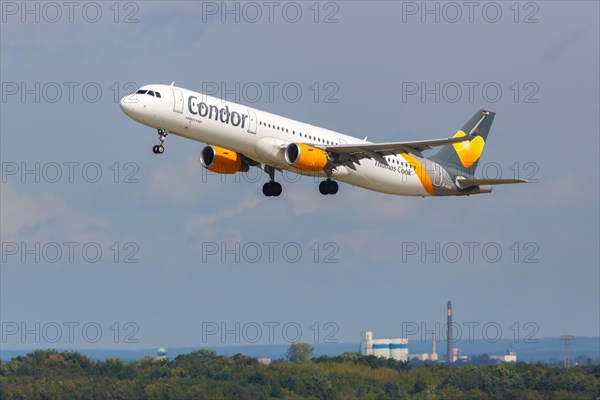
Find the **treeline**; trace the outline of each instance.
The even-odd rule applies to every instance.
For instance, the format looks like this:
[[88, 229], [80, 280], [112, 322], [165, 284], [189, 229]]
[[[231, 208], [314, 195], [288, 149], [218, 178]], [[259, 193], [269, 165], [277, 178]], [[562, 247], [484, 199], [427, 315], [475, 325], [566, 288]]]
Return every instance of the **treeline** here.
[[411, 366], [406, 363], [349, 353], [333, 358], [324, 356], [297, 363], [275, 361], [269, 365], [260, 364], [256, 359], [241, 355], [225, 357], [208, 350], [200, 350], [168, 360], [158, 361], [149, 357], [128, 363], [115, 358], [97, 362], [76, 352], [39, 351], [4, 362], [0, 361], [0, 399], [256, 399], [504, 399], [600, 399], [600, 366], [596, 365], [565, 368], [523, 363], [482, 366], [467, 365], [460, 367], [438, 364]]

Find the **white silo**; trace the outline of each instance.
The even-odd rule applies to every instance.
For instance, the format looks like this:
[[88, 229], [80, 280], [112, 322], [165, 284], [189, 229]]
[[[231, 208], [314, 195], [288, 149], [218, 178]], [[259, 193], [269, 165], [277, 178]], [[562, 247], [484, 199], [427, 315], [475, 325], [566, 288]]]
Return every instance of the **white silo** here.
[[373, 355], [378, 356], [376, 357], [390, 358], [391, 355], [390, 350], [390, 339], [373, 339]]
[[362, 332], [361, 345], [361, 354], [364, 355], [372, 355], [373, 353], [373, 333], [370, 331], [364, 331], [366, 332]]
[[403, 361], [408, 361], [408, 338], [392, 338], [390, 345], [391, 357], [396, 360]]

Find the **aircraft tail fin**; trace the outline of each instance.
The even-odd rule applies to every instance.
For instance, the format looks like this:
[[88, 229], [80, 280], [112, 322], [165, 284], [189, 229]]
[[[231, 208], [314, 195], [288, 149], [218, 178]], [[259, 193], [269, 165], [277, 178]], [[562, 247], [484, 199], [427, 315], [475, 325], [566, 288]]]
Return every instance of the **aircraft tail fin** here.
[[496, 113], [482, 109], [476, 112], [474, 116], [452, 137], [460, 137], [465, 136], [468, 138], [463, 142], [454, 143], [442, 147], [440, 151], [431, 157], [431, 159], [441, 165], [453, 175], [468, 175], [473, 176], [486, 141], [495, 115]]

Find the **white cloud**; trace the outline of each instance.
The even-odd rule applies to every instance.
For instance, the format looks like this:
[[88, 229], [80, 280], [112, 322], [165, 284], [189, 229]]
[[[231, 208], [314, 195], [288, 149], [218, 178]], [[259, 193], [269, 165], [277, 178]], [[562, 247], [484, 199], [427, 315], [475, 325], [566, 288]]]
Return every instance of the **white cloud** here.
[[0, 227], [2, 234], [3, 241], [15, 241], [19, 239], [19, 233], [26, 228], [32, 227], [48, 219], [49, 215], [41, 209], [40, 205], [32, 198], [18, 193], [15, 188], [9, 181], [1, 184], [2, 189], [0, 193], [1, 202], [0, 213], [0, 218], [1, 222]]
[[80, 213], [62, 198], [54, 193], [44, 193], [39, 196], [35, 196], [19, 193], [15, 186], [10, 182], [2, 183], [0, 215], [1, 222], [0, 227], [3, 241], [101, 241], [108, 239], [106, 231], [110, 224], [108, 220], [100, 218], [96, 218]]

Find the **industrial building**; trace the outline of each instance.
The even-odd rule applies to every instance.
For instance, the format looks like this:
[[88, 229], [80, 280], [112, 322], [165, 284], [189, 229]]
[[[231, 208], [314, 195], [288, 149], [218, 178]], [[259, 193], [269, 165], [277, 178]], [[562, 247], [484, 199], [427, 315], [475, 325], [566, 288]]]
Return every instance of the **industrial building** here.
[[436, 338], [436, 334], [434, 330], [432, 337], [432, 349], [431, 353], [426, 353], [411, 355], [411, 358], [416, 359], [422, 361], [428, 361], [437, 362], [438, 360], [437, 347]]
[[[461, 354], [461, 349], [455, 346], [455, 342], [461, 337], [455, 338], [455, 330], [458, 325], [453, 324], [453, 309], [451, 301], [447, 301], [447, 322], [445, 327], [446, 345], [446, 354], [440, 357], [437, 352], [437, 335], [435, 331], [432, 331], [431, 353], [418, 353], [409, 355], [408, 348], [408, 338], [396, 338], [374, 339], [372, 331], [366, 331], [361, 333], [361, 348], [360, 350], [362, 355], [373, 355], [379, 357], [402, 361], [415, 360], [421, 361], [453, 363], [460, 362], [469, 362], [469, 356]], [[504, 355], [494, 355], [490, 356], [491, 359], [502, 362], [517, 362], [517, 356], [516, 351], [511, 346]]]
[[394, 359], [400, 361], [408, 361], [409, 357], [408, 348], [408, 338], [395, 338], [373, 339], [373, 332], [369, 331], [361, 333], [361, 355], [373, 355], [378, 357]]
[[494, 355], [490, 356], [490, 358], [501, 362], [517, 362], [517, 354], [516, 352], [511, 345], [507, 350], [505, 354], [503, 355]]

